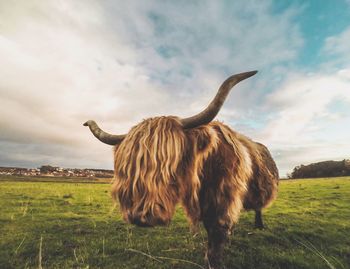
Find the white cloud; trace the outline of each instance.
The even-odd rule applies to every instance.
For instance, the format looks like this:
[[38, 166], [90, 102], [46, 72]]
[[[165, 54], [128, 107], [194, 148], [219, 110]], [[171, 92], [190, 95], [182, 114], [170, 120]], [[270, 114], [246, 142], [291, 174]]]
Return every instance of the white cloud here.
[[350, 28], [341, 33], [340, 35], [328, 37], [326, 40], [325, 46], [324, 50], [332, 54], [338, 54], [336, 53], [344, 54], [348, 52], [349, 50], [349, 46], [347, 46], [347, 44], [350, 40]]
[[258, 136], [269, 145], [271, 149], [275, 152], [280, 166], [284, 172], [290, 171], [295, 166], [302, 163], [306, 163], [323, 160], [349, 158], [350, 146], [348, 142], [350, 137], [350, 114], [348, 108], [350, 105], [350, 81], [349, 70], [340, 70], [337, 74], [328, 75], [319, 73], [310, 75], [296, 74], [290, 76], [281, 88], [268, 96], [266, 106], [273, 108], [275, 111], [267, 125]]
[[348, 27], [348, 28], [338, 35], [328, 37], [325, 42], [322, 52], [329, 57], [328, 62], [327, 64], [339, 68], [339, 66], [348, 67], [350, 66], [349, 64], [350, 60], [350, 48], [348, 44], [350, 44], [350, 27]]
[[266, 128], [269, 136], [275, 141], [279, 139], [288, 140], [306, 129], [313, 128], [309, 125], [315, 118], [326, 119], [330, 112], [328, 106], [334, 100], [339, 99], [350, 103], [350, 93], [349, 89], [350, 83], [350, 79], [343, 75], [349, 70], [341, 70], [338, 74], [332, 75], [313, 75], [309, 76], [297, 75], [292, 76], [280, 89], [269, 96], [267, 106], [279, 108], [278, 118], [270, 123]]
[[350, 146], [348, 142], [350, 138], [350, 65], [350, 47], [346, 44], [350, 43], [350, 28], [346, 28], [342, 33], [327, 38], [321, 51], [325, 61], [318, 67], [313, 68], [312, 73], [303, 72], [294, 68], [288, 70], [282, 84], [274, 88], [270, 95], [265, 96], [264, 104], [270, 116], [266, 127], [254, 133], [255, 137], [267, 143], [273, 151], [282, 175], [292, 171], [296, 165], [333, 159], [338, 160], [350, 157]]
[[[4, 19], [7, 19], [0, 32], [0, 55], [2, 62], [0, 77], [0, 96], [1, 102], [0, 139], [9, 143], [17, 143], [19, 148], [24, 144], [38, 145], [34, 147], [27, 147], [27, 158], [23, 152], [16, 153], [1, 151], [5, 154], [14, 156], [18, 163], [31, 159], [35, 164], [40, 149], [58, 146], [66, 147], [66, 151], [54, 152], [45, 155], [48, 162], [60, 159], [62, 165], [80, 165], [84, 156], [105, 152], [104, 157], [94, 166], [104, 166], [108, 162], [110, 167], [110, 151], [94, 140], [82, 123], [92, 117], [103, 121], [104, 128], [117, 132], [124, 132], [128, 130], [131, 122], [140, 119], [140, 111], [147, 110], [157, 112], [157, 105], [164, 102], [167, 96], [151, 83], [141, 68], [132, 64], [123, 63], [127, 59], [131, 59], [135, 56], [129, 48], [105, 30], [105, 23], [95, 6], [83, 5], [78, 8], [71, 1], [69, 5], [57, 5], [52, 1], [48, 7], [39, 2], [32, 2], [30, 8], [21, 6], [15, 12], [10, 8], [11, 4], [2, 3]], [[71, 146], [80, 154], [71, 156]]]

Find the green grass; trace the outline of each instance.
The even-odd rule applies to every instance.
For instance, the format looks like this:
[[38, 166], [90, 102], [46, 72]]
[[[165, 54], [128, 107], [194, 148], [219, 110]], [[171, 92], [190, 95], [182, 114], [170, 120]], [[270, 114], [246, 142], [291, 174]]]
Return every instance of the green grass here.
[[[0, 183], [0, 268], [41, 268], [79, 268], [200, 268], [204, 263], [203, 258], [206, 246], [206, 234], [202, 226], [196, 235], [191, 233], [182, 209], [178, 208], [170, 227], [140, 228], [123, 223], [118, 208], [113, 208], [109, 193], [110, 184], [65, 182], [24, 182], [1, 178]], [[228, 268], [350, 268], [350, 177], [344, 178], [297, 180], [281, 181], [278, 200], [265, 211], [265, 221], [268, 228], [262, 231], [253, 229], [253, 213], [243, 212], [225, 252], [225, 263]]]

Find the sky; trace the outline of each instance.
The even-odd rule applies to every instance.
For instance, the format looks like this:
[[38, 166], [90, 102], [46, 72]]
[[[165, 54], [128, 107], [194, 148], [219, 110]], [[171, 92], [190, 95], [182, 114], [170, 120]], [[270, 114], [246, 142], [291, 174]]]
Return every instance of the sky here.
[[268, 146], [283, 177], [296, 166], [324, 160], [350, 159], [350, 0], [240, 1], [131, 1], [55, 0], [39, 1], [31, 0], [15, 2], [0, 0], [0, 166], [38, 167], [44, 164], [66, 167], [113, 169], [113, 148], [96, 140], [83, 124], [86, 120], [95, 119], [105, 131], [116, 134], [125, 133], [144, 118], [163, 115], [191, 116], [206, 107], [223, 81], [232, 74], [253, 70], [259, 70], [257, 75], [237, 85], [232, 91], [217, 117], [236, 131]]

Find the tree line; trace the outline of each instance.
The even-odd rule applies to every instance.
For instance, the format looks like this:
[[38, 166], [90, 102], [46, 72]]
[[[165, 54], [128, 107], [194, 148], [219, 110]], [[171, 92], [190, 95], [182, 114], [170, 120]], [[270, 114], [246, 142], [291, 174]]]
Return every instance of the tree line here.
[[288, 178], [293, 178], [291, 179], [300, 178], [308, 178], [327, 177], [350, 176], [350, 160], [345, 159], [341, 161], [326, 161], [314, 163], [307, 165], [302, 165], [296, 166], [290, 174], [288, 174]]

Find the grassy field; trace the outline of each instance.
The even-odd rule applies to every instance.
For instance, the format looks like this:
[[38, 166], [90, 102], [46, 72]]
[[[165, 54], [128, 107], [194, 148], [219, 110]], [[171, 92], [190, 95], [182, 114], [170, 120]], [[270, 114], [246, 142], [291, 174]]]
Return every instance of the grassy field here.
[[[191, 233], [182, 209], [178, 208], [170, 227], [140, 228], [125, 224], [122, 220], [118, 208], [113, 208], [109, 193], [110, 184], [73, 182], [35, 182], [15, 181], [11, 178], [1, 178], [0, 186], [0, 268], [160, 268], [202, 268], [204, 251], [206, 246], [206, 234], [202, 227], [197, 234]], [[296, 180], [281, 181], [278, 200], [265, 212], [265, 221], [268, 227], [264, 230], [253, 230], [253, 213], [243, 212], [231, 240], [226, 249], [225, 262], [227, 268], [350, 268], [350, 177], [345, 178]]]

